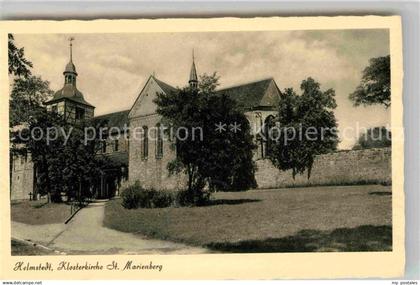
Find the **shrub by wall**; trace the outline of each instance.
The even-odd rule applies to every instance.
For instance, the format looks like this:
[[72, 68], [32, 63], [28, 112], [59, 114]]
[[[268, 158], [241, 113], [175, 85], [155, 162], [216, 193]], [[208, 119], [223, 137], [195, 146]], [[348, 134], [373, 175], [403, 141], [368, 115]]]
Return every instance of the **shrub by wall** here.
[[170, 192], [163, 191], [159, 191], [154, 189], [146, 189], [141, 186], [137, 181], [135, 184], [129, 186], [123, 190], [121, 195], [122, 201], [122, 206], [127, 209], [148, 208], [161, 208], [168, 207], [174, 204], [174, 195]]
[[122, 200], [122, 206], [127, 209], [150, 208], [162, 208], [174, 206], [175, 207], [179, 207], [200, 206], [208, 204], [210, 200], [210, 192], [207, 191], [193, 192], [185, 190], [171, 191], [150, 189], [142, 187], [138, 181], [133, 184], [128, 186], [122, 190], [121, 196]]

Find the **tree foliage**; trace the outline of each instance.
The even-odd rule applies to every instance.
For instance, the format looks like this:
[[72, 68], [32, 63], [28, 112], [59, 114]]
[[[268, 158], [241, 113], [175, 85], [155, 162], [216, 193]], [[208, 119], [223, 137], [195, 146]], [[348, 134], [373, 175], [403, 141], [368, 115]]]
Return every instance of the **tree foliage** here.
[[9, 102], [10, 106], [9, 116], [10, 126], [9, 136], [10, 140], [10, 157], [29, 156], [34, 164], [36, 176], [36, 191], [41, 194], [46, 194], [54, 200], [60, 200], [61, 192], [65, 192], [69, 198], [81, 198], [91, 195], [90, 187], [99, 176], [101, 168], [109, 162], [95, 155], [100, 147], [99, 138], [95, 136], [92, 140], [85, 140], [85, 130], [91, 128], [95, 129], [95, 134], [99, 134], [99, 126], [95, 126], [86, 121], [75, 124], [70, 124], [60, 115], [46, 110], [44, 103], [51, 98], [53, 93], [49, 86], [49, 82], [31, 74], [32, 63], [24, 58], [24, 48], [17, 48], [14, 42], [13, 35], [9, 34], [9, 74], [14, 75], [12, 89]]
[[47, 138], [46, 134], [47, 130], [61, 125], [62, 120], [57, 114], [48, 112], [43, 108], [38, 108], [29, 111], [28, 116], [28, 120], [24, 123], [13, 129], [11, 136], [11, 150], [14, 155], [25, 156], [29, 155], [34, 164], [36, 176], [36, 187], [39, 194], [49, 194], [53, 193], [53, 178], [50, 172], [54, 170], [55, 165], [52, 163], [60, 153], [60, 149], [55, 146], [60, 145], [63, 140], [61, 139], [54, 140], [47, 144]]
[[361, 82], [354, 92], [349, 95], [349, 99], [353, 101], [355, 106], [364, 105], [379, 104], [383, 104], [387, 108], [390, 106], [391, 102], [390, 71], [391, 73], [390, 64], [390, 55], [382, 57], [371, 58], [368, 66], [364, 69], [362, 78]]
[[32, 74], [30, 69], [33, 66], [31, 62], [25, 58], [24, 53], [24, 48], [19, 48], [15, 45], [14, 38], [13, 34], [8, 34], [8, 72], [10, 75], [14, 75], [18, 77], [28, 77]]
[[387, 129], [384, 127], [375, 127], [369, 129], [359, 137], [359, 138], [353, 149], [362, 149], [375, 148], [390, 147], [391, 145], [391, 132]]
[[50, 99], [53, 93], [49, 86], [49, 82], [41, 79], [41, 77], [31, 75], [27, 77], [19, 77], [14, 79], [11, 92], [9, 101], [10, 107], [9, 115], [10, 121], [9, 120], [10, 126], [15, 126], [24, 122], [27, 122], [32, 111], [42, 107], [45, 102]]
[[54, 112], [50, 112], [43, 108], [38, 108], [30, 112], [28, 121], [24, 124], [12, 131], [11, 139], [12, 143], [11, 148], [14, 155], [30, 155], [35, 167], [37, 192], [43, 195], [47, 194], [54, 201], [60, 201], [62, 191], [71, 199], [75, 198], [80, 199], [91, 196], [91, 190], [89, 186], [94, 184], [95, 180], [99, 175], [102, 167], [106, 165], [107, 161], [96, 155], [100, 148], [100, 144], [99, 137], [86, 133], [86, 129], [99, 135], [99, 126], [94, 126], [88, 121], [81, 122], [77, 124], [67, 122], [61, 115]]
[[[223, 94], [219, 94], [215, 92], [218, 82], [217, 74], [205, 75], [200, 78], [199, 88], [195, 89], [187, 87], [168, 94], [159, 94], [155, 102], [158, 107], [157, 112], [162, 116], [164, 121], [176, 131], [179, 130], [178, 140], [173, 141], [177, 156], [168, 166], [171, 173], [184, 171], [188, 179], [188, 191], [195, 200], [195, 204], [206, 198], [204, 189], [207, 184], [210, 191], [215, 190], [244, 190], [256, 185], [254, 176], [255, 166], [252, 157], [253, 141], [250, 132], [250, 125], [243, 113], [238, 110], [236, 102]], [[235, 123], [241, 128], [235, 132], [230, 129]], [[219, 124], [223, 126], [224, 130], [216, 129]]]
[[277, 117], [268, 122], [266, 134], [266, 138], [269, 142], [270, 147], [268, 151], [268, 156], [275, 166], [281, 170], [292, 170], [293, 179], [297, 173], [301, 174], [308, 169], [308, 178], [310, 177], [312, 166], [316, 155], [329, 152], [335, 150], [338, 142], [336, 129], [337, 125], [333, 111], [336, 107], [335, 96], [334, 90], [330, 89], [321, 92], [320, 84], [311, 78], [302, 81], [301, 86], [302, 93], [300, 96], [291, 88], [285, 89], [280, 98]]

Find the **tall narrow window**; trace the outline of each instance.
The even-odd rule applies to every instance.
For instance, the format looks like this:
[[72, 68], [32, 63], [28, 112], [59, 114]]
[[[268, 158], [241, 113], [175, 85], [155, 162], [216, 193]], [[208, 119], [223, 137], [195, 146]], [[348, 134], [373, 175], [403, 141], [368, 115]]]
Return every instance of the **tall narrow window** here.
[[156, 133], [157, 131], [156, 138], [156, 158], [159, 159], [163, 157], [163, 137], [162, 139], [163, 134], [162, 133], [162, 129], [160, 124], [159, 122], [156, 126]]
[[102, 153], [106, 153], [106, 148], [107, 144], [105, 140], [103, 141], [102, 142]]
[[119, 141], [120, 140], [116, 139], [114, 141], [114, 151], [117, 152], [119, 151]]
[[146, 160], [148, 157], [148, 128], [147, 126], [143, 126], [143, 143], [142, 154], [142, 158]]
[[265, 120], [263, 129], [265, 138], [265, 145], [264, 150], [263, 157], [268, 157], [271, 153], [273, 145], [272, 144], [272, 139], [273, 135], [270, 131], [270, 130], [274, 125], [275, 124], [273, 115], [269, 115]]
[[264, 141], [262, 137], [260, 136], [259, 140], [257, 141], [259, 141], [260, 153], [260, 158], [264, 158], [264, 153], [265, 155], [264, 148]]

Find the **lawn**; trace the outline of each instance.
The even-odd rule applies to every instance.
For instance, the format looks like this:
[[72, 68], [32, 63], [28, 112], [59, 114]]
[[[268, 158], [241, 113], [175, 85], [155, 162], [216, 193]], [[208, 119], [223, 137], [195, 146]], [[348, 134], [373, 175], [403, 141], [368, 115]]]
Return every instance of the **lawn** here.
[[11, 241], [11, 246], [12, 256], [24, 256], [45, 255], [56, 255], [56, 253], [50, 250], [42, 248], [38, 246], [32, 245], [31, 244], [20, 241], [13, 239]]
[[64, 223], [66, 219], [70, 217], [71, 211], [71, 206], [67, 204], [63, 203], [48, 203], [44, 200], [34, 201], [25, 200], [27, 201], [13, 202], [11, 205], [11, 217], [12, 221], [24, 223], [32, 225], [37, 225], [59, 223]]
[[363, 185], [361, 186], [339, 186], [298, 188], [267, 190], [256, 190], [244, 192], [221, 192], [215, 194], [212, 205], [200, 207], [126, 210], [121, 205], [121, 200], [113, 200], [106, 204], [104, 225], [120, 231], [136, 233], [155, 238], [182, 242], [193, 245], [205, 247], [224, 252], [297, 252], [320, 251], [392, 251], [392, 238], [391, 187], [378, 185]]

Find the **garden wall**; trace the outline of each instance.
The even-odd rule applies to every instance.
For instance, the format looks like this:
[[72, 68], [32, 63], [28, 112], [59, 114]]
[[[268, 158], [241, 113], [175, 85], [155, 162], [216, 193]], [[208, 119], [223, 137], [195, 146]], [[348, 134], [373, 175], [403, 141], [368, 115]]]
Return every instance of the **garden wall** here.
[[336, 152], [317, 156], [314, 163], [310, 178], [308, 181], [306, 172], [302, 175], [297, 175], [294, 181], [291, 171], [280, 171], [267, 159], [256, 160], [258, 169], [255, 176], [258, 184], [258, 188], [277, 188], [295, 186], [328, 185], [358, 184], [377, 183], [391, 183], [392, 176], [391, 167], [391, 148], [374, 148], [376, 149], [353, 150]]

